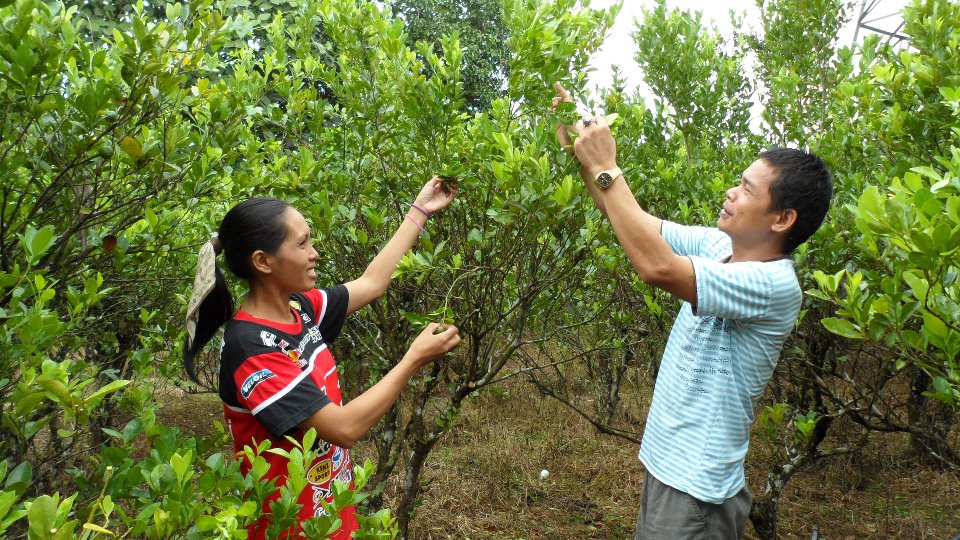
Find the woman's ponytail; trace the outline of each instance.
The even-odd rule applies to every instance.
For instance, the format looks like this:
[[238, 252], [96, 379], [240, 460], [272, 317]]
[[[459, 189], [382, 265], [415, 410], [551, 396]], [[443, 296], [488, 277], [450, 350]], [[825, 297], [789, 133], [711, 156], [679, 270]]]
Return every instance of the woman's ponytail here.
[[187, 336], [184, 344], [183, 365], [190, 379], [200, 384], [196, 372], [196, 356], [218, 331], [234, 315], [234, 303], [223, 274], [216, 262], [217, 256], [223, 251], [227, 266], [233, 275], [254, 285], [255, 273], [251, 263], [251, 255], [258, 250], [273, 254], [279, 249], [285, 237], [286, 231], [282, 216], [290, 205], [278, 199], [257, 197], [239, 203], [225, 215], [217, 233], [200, 248], [193, 292], [188, 305], [186, 321]]
[[234, 309], [233, 299], [221, 270], [216, 263], [216, 258], [222, 250], [218, 236], [215, 234], [200, 250], [194, 286], [187, 313], [187, 334], [184, 345], [183, 364], [189, 378], [195, 382], [202, 384], [196, 375], [195, 362], [196, 355], [210, 340], [222, 325], [232, 316]]

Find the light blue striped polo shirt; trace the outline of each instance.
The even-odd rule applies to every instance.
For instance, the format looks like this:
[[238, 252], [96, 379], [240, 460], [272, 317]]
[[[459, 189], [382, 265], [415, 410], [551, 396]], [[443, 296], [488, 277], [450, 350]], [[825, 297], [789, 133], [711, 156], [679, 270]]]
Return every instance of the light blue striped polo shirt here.
[[791, 258], [762, 262], [722, 263], [731, 253], [731, 240], [726, 234], [714, 228], [684, 226], [664, 221], [661, 234], [676, 254], [690, 256], [695, 270], [697, 291], [697, 306], [684, 302], [672, 328], [659, 371], [639, 455], [647, 470], [660, 481], [705, 502], [718, 504], [740, 491], [745, 484], [743, 464], [749, 441], [749, 428], [755, 417], [754, 409], [776, 365], [783, 343], [794, 328], [801, 304], [801, 292]]

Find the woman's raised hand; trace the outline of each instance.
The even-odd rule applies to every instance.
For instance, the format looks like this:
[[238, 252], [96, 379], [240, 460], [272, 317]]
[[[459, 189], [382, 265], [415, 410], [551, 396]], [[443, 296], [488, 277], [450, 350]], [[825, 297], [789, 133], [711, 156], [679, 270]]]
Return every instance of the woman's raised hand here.
[[414, 203], [430, 213], [436, 212], [444, 208], [450, 204], [457, 195], [457, 185], [455, 181], [446, 181], [435, 175], [421, 190]]
[[411, 345], [405, 356], [416, 363], [417, 368], [440, 358], [459, 344], [461, 340], [458, 334], [458, 329], [452, 325], [444, 325], [443, 330], [437, 333], [440, 327], [439, 323], [431, 323], [420, 333]]

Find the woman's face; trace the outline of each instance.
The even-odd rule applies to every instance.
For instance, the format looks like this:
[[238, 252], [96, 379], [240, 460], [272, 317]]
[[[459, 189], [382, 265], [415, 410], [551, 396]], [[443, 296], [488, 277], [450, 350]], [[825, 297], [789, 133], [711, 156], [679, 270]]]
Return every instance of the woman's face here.
[[316, 265], [319, 255], [313, 245], [310, 226], [302, 215], [292, 207], [288, 207], [281, 216], [281, 220], [284, 225], [286, 233], [284, 241], [276, 252], [270, 256], [271, 262], [270, 266], [272, 271], [269, 278], [275, 282], [281, 289], [292, 292], [301, 292], [313, 289], [316, 285]]

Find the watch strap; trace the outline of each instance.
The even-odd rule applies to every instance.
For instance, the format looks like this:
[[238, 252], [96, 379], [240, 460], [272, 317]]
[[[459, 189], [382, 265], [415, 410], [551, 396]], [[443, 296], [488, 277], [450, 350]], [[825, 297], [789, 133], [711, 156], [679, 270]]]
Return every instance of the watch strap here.
[[[609, 187], [616, 178], [623, 175], [622, 170], [618, 167], [614, 167], [614, 168], [602, 171], [597, 174], [594, 179], [595, 183], [602, 189]], [[609, 181], [601, 181], [601, 178], [608, 175], [609, 175]]]

